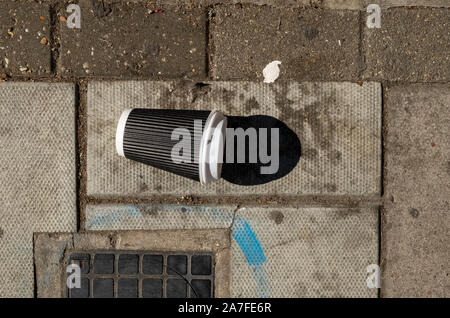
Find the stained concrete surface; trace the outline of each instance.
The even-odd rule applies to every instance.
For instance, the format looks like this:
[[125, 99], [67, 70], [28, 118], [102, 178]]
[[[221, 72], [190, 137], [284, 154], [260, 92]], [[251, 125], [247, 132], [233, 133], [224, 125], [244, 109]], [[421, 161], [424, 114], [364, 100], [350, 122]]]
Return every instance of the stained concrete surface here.
[[[293, 82], [268, 84], [245, 82], [212, 82], [198, 89], [189, 82], [116, 81], [112, 82], [90, 82], [88, 88], [87, 111], [88, 119], [87, 160], [87, 195], [99, 198], [105, 198], [113, 196], [146, 198], [150, 195], [197, 195], [212, 196], [253, 194], [260, 195], [295, 195], [379, 195], [381, 179], [381, 88], [379, 83], [301, 83]], [[301, 142], [302, 156], [294, 169], [281, 179], [257, 186], [240, 186], [221, 180], [206, 187], [197, 182], [118, 156], [115, 147], [115, 136], [118, 119], [125, 108], [221, 109], [226, 115], [244, 116], [264, 114], [278, 118], [296, 133]]]
[[212, 58], [212, 75], [215, 80], [231, 80], [235, 79], [262, 80], [264, 67], [272, 61], [281, 61], [280, 72], [280, 78], [303, 80], [353, 80], [357, 78], [362, 65], [359, 52], [359, 11], [324, 10], [316, 9], [280, 9], [267, 6], [253, 6], [240, 8], [225, 6], [214, 6], [215, 15], [211, 22], [211, 37], [213, 49]]
[[91, 205], [87, 207], [86, 229], [99, 231], [118, 230], [158, 230], [163, 227], [169, 229], [216, 229], [221, 227], [231, 230], [232, 243], [231, 284], [232, 297], [377, 297], [377, 290], [366, 286], [367, 266], [378, 262], [378, 212], [376, 208], [353, 209], [349, 208], [318, 208], [254, 207], [205, 206], [153, 205], [144, 204], [136, 205], [122, 205]]
[[364, 28], [364, 47], [366, 68], [363, 74], [363, 78], [381, 80], [417, 82], [448, 81], [450, 77], [450, 34], [449, 30], [450, 10], [446, 9], [428, 8], [396, 8], [382, 11], [381, 20], [381, 28]]
[[[368, 288], [366, 282], [368, 265], [378, 263], [378, 212], [376, 208], [357, 209], [345, 208], [274, 208], [244, 208], [237, 211], [233, 227], [233, 243], [232, 292], [235, 297], [377, 297], [377, 290]], [[255, 244], [255, 238], [260, 242], [260, 247]], [[247, 277], [246, 283], [242, 284], [243, 277]]]
[[450, 262], [450, 156], [450, 116], [448, 110], [450, 102], [450, 86], [447, 84], [417, 85], [397, 86], [388, 89], [386, 93], [387, 128], [386, 153], [386, 195], [382, 228], [382, 262], [383, 266], [382, 297], [450, 297], [450, 278], [449, 274]]
[[155, 13], [156, 7], [142, 3], [107, 3], [85, 0], [81, 0], [79, 4], [82, 12], [81, 28], [68, 28], [66, 22], [68, 15], [63, 7], [59, 12], [60, 44], [60, 58], [58, 62], [58, 72], [63, 76], [80, 76], [84, 77], [99, 76], [113, 77], [128, 76], [151, 76], [169, 78], [183, 77], [194, 78], [204, 78], [206, 74], [206, 14], [201, 9], [195, 8], [190, 9], [178, 8]]
[[0, 1], [0, 80], [4, 80], [12, 76], [36, 77], [49, 74], [51, 69], [50, 27], [49, 18], [50, 20], [49, 7], [47, 4], [40, 4], [35, 2], [25, 1], [12, 2], [10, 1]]
[[0, 227], [1, 231], [0, 240], [0, 297], [32, 297], [34, 292], [33, 259], [33, 232], [76, 231], [77, 220], [76, 203], [75, 131], [75, 88], [73, 84], [53, 83], [0, 83], [0, 147], [2, 151], [0, 162]]

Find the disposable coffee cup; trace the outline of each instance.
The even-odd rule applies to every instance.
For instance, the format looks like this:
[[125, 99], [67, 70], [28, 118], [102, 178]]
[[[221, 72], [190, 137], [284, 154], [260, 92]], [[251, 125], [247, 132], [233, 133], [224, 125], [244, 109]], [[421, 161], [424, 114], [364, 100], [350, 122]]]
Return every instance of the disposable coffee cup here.
[[172, 173], [198, 181], [205, 184], [218, 180], [221, 175], [227, 118], [220, 111], [176, 110], [150, 109], [126, 109], [122, 114], [119, 120], [116, 133], [116, 150], [119, 155]]

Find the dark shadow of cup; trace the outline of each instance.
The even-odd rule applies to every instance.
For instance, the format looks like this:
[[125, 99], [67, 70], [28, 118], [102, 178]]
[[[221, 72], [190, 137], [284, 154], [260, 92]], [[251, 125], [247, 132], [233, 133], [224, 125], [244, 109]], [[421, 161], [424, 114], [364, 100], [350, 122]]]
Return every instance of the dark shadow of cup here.
[[[254, 128], [256, 131], [257, 139], [256, 146], [254, 140], [251, 148], [249, 144], [250, 138], [245, 136], [245, 159], [244, 163], [238, 163], [237, 159], [238, 153], [238, 137], [234, 136], [234, 142], [230, 142], [228, 133], [225, 143], [224, 159], [222, 169], [222, 178], [233, 184], [242, 185], [255, 185], [264, 184], [281, 178], [285, 176], [295, 168], [301, 156], [301, 143], [297, 135], [286, 125], [281, 121], [274, 117], [262, 115], [256, 115], [247, 117], [233, 116], [227, 116], [229, 129], [234, 129], [241, 128], [245, 131], [249, 128]], [[261, 133], [260, 128], [267, 128], [266, 143], [268, 149], [263, 149], [272, 161], [262, 163], [260, 154], [261, 150], [260, 143]], [[278, 143], [279, 147], [278, 156], [272, 153], [272, 139], [273, 129], [278, 129]], [[250, 163], [250, 158], [249, 149], [252, 148], [257, 152], [257, 158], [255, 163]], [[232, 147], [234, 151], [234, 160], [231, 162], [227, 158], [227, 152], [231, 151]], [[276, 170], [271, 173], [267, 173], [267, 171], [272, 172], [270, 166]], [[273, 160], [278, 160], [277, 168]], [[233, 157], [229, 154], [229, 158]]]

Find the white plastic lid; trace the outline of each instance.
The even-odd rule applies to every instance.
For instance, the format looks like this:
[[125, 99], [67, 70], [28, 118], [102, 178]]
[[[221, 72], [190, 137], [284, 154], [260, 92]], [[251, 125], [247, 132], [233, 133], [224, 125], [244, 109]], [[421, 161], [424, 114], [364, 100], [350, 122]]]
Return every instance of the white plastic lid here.
[[124, 153], [123, 144], [124, 135], [125, 127], [128, 117], [132, 109], [127, 109], [123, 111], [121, 116], [119, 120], [116, 132], [116, 150], [119, 155], [123, 157], [125, 157]]
[[227, 118], [220, 112], [216, 111], [212, 111], [209, 116], [205, 124], [200, 144], [199, 163], [199, 176], [201, 184], [206, 184], [220, 179], [222, 166], [226, 130], [227, 126]]

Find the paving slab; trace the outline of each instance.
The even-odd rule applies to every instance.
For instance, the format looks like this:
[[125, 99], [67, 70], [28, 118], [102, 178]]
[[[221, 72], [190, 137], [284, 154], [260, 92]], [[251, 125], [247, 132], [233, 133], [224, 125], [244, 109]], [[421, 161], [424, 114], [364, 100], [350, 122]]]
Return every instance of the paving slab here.
[[179, 77], [202, 78], [206, 76], [206, 13], [201, 9], [175, 8], [161, 12], [156, 12], [156, 7], [143, 3], [117, 2], [113, 3], [79, 0], [82, 18], [81, 28], [69, 28], [66, 21], [70, 15], [63, 8], [59, 13], [60, 19], [60, 57], [58, 71], [62, 76], [78, 76], [87, 77], [92, 76], [115, 77], [140, 77], [175, 78]]
[[359, 12], [346, 10], [300, 9], [281, 9], [268, 6], [247, 6], [240, 8], [229, 6], [214, 6], [215, 16], [211, 22], [212, 56], [211, 72], [214, 79], [219, 80], [245, 79], [252, 80], [262, 80], [264, 67], [272, 61], [280, 61], [280, 79], [312, 80], [358, 80], [358, 74], [362, 66], [359, 51]]
[[364, 37], [363, 44], [365, 55], [366, 68], [362, 76], [367, 79], [383, 79], [391, 81], [426, 82], [439, 81], [448, 81], [450, 77], [450, 36], [449, 32], [450, 10], [435, 8], [394, 8], [382, 11], [381, 28], [370, 28], [364, 27]]
[[377, 297], [377, 289], [368, 289], [366, 282], [368, 265], [378, 263], [378, 212], [376, 208], [353, 209], [343, 208], [281, 208], [253, 207], [212, 206], [150, 205], [146, 204], [134, 205], [113, 205], [88, 205], [86, 212], [86, 230], [106, 231], [111, 230], [160, 230], [166, 223], [166, 229], [215, 229], [223, 227], [231, 230], [232, 241], [231, 280], [231, 297]]
[[[380, 194], [381, 160], [381, 88], [379, 83], [303, 83], [293, 82], [268, 84], [247, 82], [211, 82], [199, 88], [189, 82], [120, 81], [116, 82], [91, 82], [88, 86], [87, 114], [88, 122], [87, 159], [87, 192], [89, 196], [100, 197], [114, 196], [147, 198], [151, 195], [202, 195], [206, 196], [279, 194], [284, 195], [314, 194], [337, 195], [376, 195]], [[218, 109], [231, 116], [268, 115], [283, 121], [300, 139], [302, 155], [293, 170], [282, 178], [268, 183], [251, 186], [242, 186], [223, 180], [204, 186], [197, 182], [118, 156], [115, 147], [115, 134], [118, 120], [122, 111], [127, 108]]]
[[0, 1], [0, 75], [3, 74], [0, 79], [4, 79], [11, 76], [22, 76], [27, 77], [48, 76], [51, 70], [50, 28], [49, 25], [49, 8], [47, 4], [42, 4], [27, 1], [25, 6], [24, 1]]
[[450, 278], [449, 274], [450, 262], [450, 143], [450, 115], [448, 109], [450, 101], [450, 84], [418, 85], [396, 86], [388, 89], [386, 93], [387, 128], [386, 153], [386, 199], [382, 233], [383, 242], [382, 255], [383, 272], [382, 297], [450, 297]]
[[0, 297], [32, 297], [34, 292], [33, 261], [33, 232], [50, 232], [75, 231], [77, 223], [76, 214], [75, 125], [75, 88], [73, 84], [51, 83], [25, 83], [13, 82], [0, 84], [0, 148], [3, 149], [0, 164], [0, 194], [2, 198], [0, 206]]

